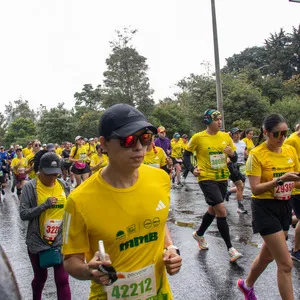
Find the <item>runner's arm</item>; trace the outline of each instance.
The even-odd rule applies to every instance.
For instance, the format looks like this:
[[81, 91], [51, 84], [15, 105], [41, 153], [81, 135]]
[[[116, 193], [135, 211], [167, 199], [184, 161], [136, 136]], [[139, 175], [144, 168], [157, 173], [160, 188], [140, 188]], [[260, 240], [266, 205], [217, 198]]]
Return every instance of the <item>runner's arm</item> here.
[[229, 156], [229, 159], [230, 157], [231, 162], [236, 163], [238, 159], [238, 157], [236, 152], [235, 150], [232, 156]]
[[183, 160], [186, 167], [192, 174], [195, 168], [192, 164], [191, 161], [190, 156], [194, 154], [193, 153], [189, 151], [185, 150], [183, 156]]
[[64, 267], [67, 272], [73, 277], [79, 280], [91, 280], [92, 275], [88, 266], [89, 265], [85, 263], [85, 260], [84, 253], [78, 253], [80, 254], [65, 255], [64, 258]]
[[106, 253], [106, 261], [99, 261], [99, 252], [96, 252], [93, 258], [87, 263], [85, 263], [85, 258], [84, 253], [73, 254], [69, 254], [64, 256], [64, 267], [67, 272], [73, 277], [79, 280], [92, 280], [99, 284], [106, 285], [110, 283], [110, 280], [108, 275], [102, 272], [98, 269], [100, 265], [108, 265], [106, 266], [112, 265], [108, 255]]

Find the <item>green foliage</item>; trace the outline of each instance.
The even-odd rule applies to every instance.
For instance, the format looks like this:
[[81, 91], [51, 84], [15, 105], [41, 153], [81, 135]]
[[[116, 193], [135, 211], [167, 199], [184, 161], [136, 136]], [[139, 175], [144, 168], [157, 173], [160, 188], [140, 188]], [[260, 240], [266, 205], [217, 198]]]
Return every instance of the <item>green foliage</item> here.
[[34, 137], [36, 133], [36, 129], [35, 125], [32, 120], [33, 119], [27, 118], [19, 117], [9, 124], [8, 129], [4, 137], [4, 142], [7, 148], [10, 144], [19, 144], [24, 146], [27, 145], [28, 141], [32, 140]]
[[294, 130], [296, 124], [300, 122], [300, 117], [298, 113], [299, 109], [300, 101], [300, 97], [294, 96], [296, 97], [286, 97], [281, 101], [276, 102], [271, 108], [271, 113], [278, 113], [282, 115], [286, 120], [288, 125], [291, 130]]
[[169, 99], [164, 100], [166, 101], [161, 101], [155, 108], [153, 112], [152, 117], [158, 123], [154, 123], [157, 127], [161, 125], [167, 129], [167, 134], [170, 139], [176, 131], [182, 134], [192, 134], [188, 124], [180, 105], [177, 101], [173, 101]]
[[28, 118], [33, 120], [35, 119], [35, 115], [34, 110], [30, 109], [29, 105], [27, 100], [24, 101], [21, 96], [19, 99], [14, 101], [14, 103], [9, 102], [9, 104], [5, 106], [5, 123], [1, 126], [4, 128], [8, 128], [6, 127], [10, 125], [10, 123], [21, 117], [26, 118]]
[[77, 134], [74, 130], [73, 118], [71, 113], [72, 112], [64, 108], [64, 103], [59, 103], [56, 108], [51, 108], [50, 111], [45, 110], [40, 117], [40, 119], [38, 122], [38, 137], [42, 143], [60, 143], [66, 141], [72, 141]]
[[74, 127], [73, 131], [78, 135], [89, 138], [99, 136], [99, 122], [102, 112], [97, 111], [88, 109], [87, 107], [82, 107], [78, 108], [77, 106], [77, 110], [74, 116]]
[[123, 32], [117, 31], [118, 41], [111, 41], [112, 52], [107, 60], [106, 58], [107, 70], [103, 74], [105, 78], [104, 80], [106, 97], [104, 96], [103, 106], [106, 108], [117, 103], [126, 103], [136, 107], [140, 110], [148, 117], [151, 113], [154, 106], [154, 102], [152, 98], [153, 91], [150, 87], [149, 80], [147, 76], [148, 67], [146, 63], [146, 58], [140, 55], [135, 48], [129, 45], [129, 43], [137, 31], [135, 30], [129, 30], [125, 28]]
[[85, 84], [82, 90], [82, 92], [78, 93], [77, 91], [74, 95], [75, 101], [76, 99], [75, 104], [76, 106], [80, 106], [82, 105], [92, 110], [97, 110], [101, 108], [102, 106], [102, 92], [101, 85], [98, 85], [94, 90], [92, 84]]

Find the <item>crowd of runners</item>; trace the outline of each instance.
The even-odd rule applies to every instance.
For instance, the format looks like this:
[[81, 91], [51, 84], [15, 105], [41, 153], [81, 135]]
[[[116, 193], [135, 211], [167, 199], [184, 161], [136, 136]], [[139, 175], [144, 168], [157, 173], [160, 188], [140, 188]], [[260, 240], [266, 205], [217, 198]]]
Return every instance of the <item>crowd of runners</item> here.
[[[292, 275], [292, 258], [300, 262], [300, 226], [297, 220], [300, 216], [300, 167], [298, 154], [300, 150], [300, 126], [296, 125], [295, 132], [288, 136], [289, 129], [283, 117], [278, 114], [271, 114], [265, 118], [256, 147], [253, 142], [253, 129], [248, 128], [243, 131], [236, 127], [227, 132], [222, 131], [222, 115], [215, 109], [206, 110], [202, 118], [207, 128], [189, 138], [187, 134], [176, 132], [170, 140], [164, 126], [155, 127], [147, 121], [143, 114], [129, 105], [118, 104], [107, 109], [101, 117], [99, 129], [100, 137], [85, 138], [79, 135], [72, 142], [42, 144], [39, 140], [30, 141], [26, 147], [15, 145], [8, 148], [0, 147], [0, 173], [2, 198], [8, 186], [6, 182], [11, 181], [11, 192], [15, 192], [20, 200], [20, 218], [29, 222], [26, 243], [34, 274], [32, 283], [33, 299], [40, 299], [47, 277], [47, 268], [53, 266], [58, 299], [71, 299], [68, 273], [79, 280], [92, 280], [90, 299], [173, 299], [166, 274], [174, 275], [180, 271], [182, 262], [179, 249], [174, 245], [166, 223], [168, 216], [171, 188], [181, 189], [189, 172], [197, 178], [208, 207], [198, 228], [192, 235], [201, 251], [209, 250], [209, 246], [205, 238], [205, 232], [214, 220], [227, 249], [230, 263], [235, 262], [244, 255], [232, 246], [224, 201], [235, 195], [238, 214], [248, 214], [243, 204], [244, 181], [248, 180], [252, 193], [251, 208], [253, 232], [261, 235], [264, 241], [259, 253], [252, 265], [247, 278], [238, 280], [237, 286], [243, 293], [246, 300], [255, 300], [254, 284], [270, 262], [276, 260], [278, 287], [282, 299], [293, 300]], [[286, 243], [287, 232], [292, 221], [293, 211], [296, 225], [294, 247], [290, 253]], [[102, 240], [106, 251], [102, 254], [98, 242]]]

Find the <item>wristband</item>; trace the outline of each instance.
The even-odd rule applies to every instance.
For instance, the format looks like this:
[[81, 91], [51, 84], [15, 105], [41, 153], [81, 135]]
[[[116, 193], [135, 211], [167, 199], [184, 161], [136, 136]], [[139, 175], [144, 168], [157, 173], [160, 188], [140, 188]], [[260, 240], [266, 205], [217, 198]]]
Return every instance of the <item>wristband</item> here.
[[166, 249], [165, 247], [165, 250], [174, 249], [175, 249], [177, 254], [180, 255], [180, 251], [179, 248], [173, 245], [169, 245]]

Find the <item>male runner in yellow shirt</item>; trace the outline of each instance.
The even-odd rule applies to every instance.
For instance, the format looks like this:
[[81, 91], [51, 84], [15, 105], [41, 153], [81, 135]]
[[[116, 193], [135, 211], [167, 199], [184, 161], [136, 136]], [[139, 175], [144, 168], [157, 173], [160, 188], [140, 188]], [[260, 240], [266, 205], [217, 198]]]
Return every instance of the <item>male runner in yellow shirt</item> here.
[[[204, 131], [194, 134], [189, 143], [184, 153], [184, 161], [187, 167], [198, 179], [200, 187], [205, 197], [206, 202], [209, 205], [208, 210], [203, 217], [202, 222], [198, 230], [193, 233], [193, 237], [198, 243], [198, 247], [203, 250], [208, 250], [208, 245], [203, 235], [216, 216], [218, 229], [228, 249], [229, 256], [232, 263], [242, 256], [236, 249], [232, 247], [229, 231], [229, 227], [226, 218], [227, 213], [224, 204], [224, 198], [227, 188], [227, 182], [229, 175], [229, 171], [227, 167], [227, 158], [234, 162], [237, 162], [237, 155], [235, 151], [235, 147], [231, 138], [228, 133], [220, 131], [222, 124], [222, 117], [219, 111], [212, 109], [208, 109], [204, 114], [204, 122], [207, 127]], [[190, 160], [190, 157], [195, 151], [198, 165], [195, 169]]]
[[[93, 175], [83, 184], [76, 188], [67, 201], [64, 223], [64, 243], [63, 248], [65, 269], [74, 277], [81, 280], [92, 280], [90, 295], [89, 299], [106, 299], [110, 300], [123, 299], [173, 299], [166, 274], [166, 270], [170, 275], [178, 273], [181, 266], [181, 259], [178, 248], [173, 245], [166, 223], [168, 216], [170, 197], [170, 180], [165, 171], [142, 164], [144, 159], [147, 146], [151, 143], [153, 134], [157, 132], [156, 128], [148, 122], [143, 114], [131, 106], [124, 104], [117, 104], [106, 110], [100, 120], [100, 136], [101, 145], [108, 154], [109, 160], [108, 165]], [[104, 265], [113, 265], [118, 275], [117, 280], [114, 275], [109, 276], [99, 269]], [[98, 240], [103, 240], [107, 254], [105, 259], [100, 260], [98, 245]]]

